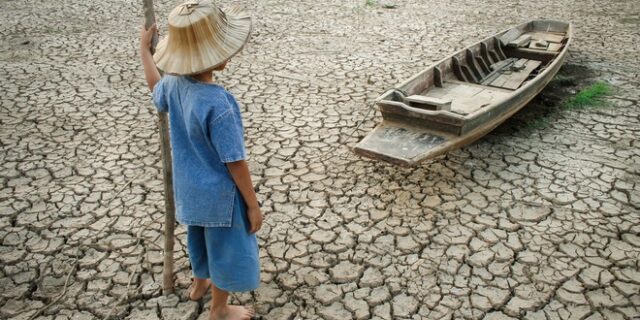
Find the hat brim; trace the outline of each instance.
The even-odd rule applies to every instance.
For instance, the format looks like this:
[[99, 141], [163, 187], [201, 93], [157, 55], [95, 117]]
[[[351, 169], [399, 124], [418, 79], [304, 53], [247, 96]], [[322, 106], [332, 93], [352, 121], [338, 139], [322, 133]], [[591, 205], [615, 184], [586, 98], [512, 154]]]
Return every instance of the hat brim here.
[[[179, 48], [171, 45], [172, 40], [169, 35], [164, 38], [158, 43], [155, 53], [153, 57], [158, 69], [168, 74], [179, 75], [192, 75], [201, 73], [215, 69], [226, 62], [241, 51], [249, 40], [252, 30], [252, 22], [251, 18], [245, 11], [238, 7], [234, 7], [224, 11], [225, 23], [224, 34], [217, 37], [217, 42], [215, 39], [196, 48], [190, 46]], [[228, 37], [233, 37], [232, 41], [227, 41]], [[210, 53], [216, 54], [203, 54], [203, 52]]]

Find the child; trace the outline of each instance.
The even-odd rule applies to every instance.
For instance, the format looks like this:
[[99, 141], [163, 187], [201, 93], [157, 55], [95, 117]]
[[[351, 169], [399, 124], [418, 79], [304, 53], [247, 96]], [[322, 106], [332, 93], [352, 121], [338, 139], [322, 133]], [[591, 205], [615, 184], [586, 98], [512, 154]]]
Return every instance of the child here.
[[[211, 286], [213, 295], [209, 319], [250, 319], [254, 312], [244, 307], [227, 305], [229, 292], [255, 290], [259, 285], [259, 260], [256, 233], [261, 227], [263, 218], [253, 187], [246, 161], [243, 137], [243, 128], [238, 105], [234, 97], [222, 87], [214, 83], [212, 71], [222, 71], [230, 58], [240, 51], [248, 39], [251, 29], [251, 19], [238, 11], [223, 12], [208, 0], [186, 2], [173, 9], [169, 16], [169, 35], [158, 43], [157, 52], [152, 56], [150, 49], [151, 38], [156, 31], [155, 25], [141, 32], [141, 54], [147, 83], [153, 94], [153, 100], [159, 112], [169, 112], [173, 161], [173, 171], [177, 220], [187, 226], [187, 244], [194, 277], [190, 298], [198, 301]], [[168, 75], [161, 78], [156, 66]]]

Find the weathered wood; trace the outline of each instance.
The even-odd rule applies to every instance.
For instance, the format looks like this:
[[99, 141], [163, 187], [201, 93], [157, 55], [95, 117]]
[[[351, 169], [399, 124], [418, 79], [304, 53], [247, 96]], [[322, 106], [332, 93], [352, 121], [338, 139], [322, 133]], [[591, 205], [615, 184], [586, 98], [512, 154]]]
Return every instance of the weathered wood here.
[[[421, 109], [410, 106], [411, 101], [401, 102], [407, 98], [385, 93], [378, 101], [379, 109], [384, 119], [383, 124], [393, 123], [396, 127], [412, 132], [425, 132], [432, 136], [440, 136], [445, 140], [422, 150], [416, 144], [402, 140], [408, 150], [415, 151], [412, 157], [407, 156], [406, 150], [400, 150], [394, 146], [385, 147], [380, 144], [364, 143], [372, 135], [377, 134], [373, 132], [354, 148], [355, 152], [366, 156], [399, 164], [412, 165], [425, 159], [429, 159], [474, 141], [486, 134], [526, 105], [554, 76], [566, 58], [572, 35], [572, 25], [556, 22], [531, 22], [515, 27], [525, 33], [549, 31], [533, 28], [534, 25], [552, 28], [562, 28], [563, 45], [557, 53], [538, 49], [502, 47], [499, 38], [512, 28], [461, 50], [436, 63], [397, 87], [400, 91], [408, 88], [421, 89], [419, 95], [444, 101], [451, 100], [451, 111]], [[476, 70], [485, 74], [483, 81], [495, 81], [497, 77], [504, 77], [498, 81], [510, 89], [494, 87], [475, 83], [476, 78], [469, 60], [474, 61]], [[419, 139], [410, 134], [395, 134], [406, 139]], [[523, 68], [512, 68], [514, 59], [525, 59], [517, 64]], [[419, 83], [425, 77], [432, 83]], [[482, 62], [492, 71], [487, 74]], [[437, 77], [443, 82], [437, 85]], [[541, 58], [522, 57], [522, 55]], [[426, 103], [430, 99], [421, 99]], [[502, 73], [493, 70], [501, 69]]]
[[492, 51], [489, 51], [490, 56], [491, 56], [493, 61], [497, 62], [501, 61], [501, 58], [500, 57], [495, 50], [490, 50]]
[[410, 126], [429, 128], [429, 129], [443, 134], [452, 135], [456, 136], [460, 134], [462, 128], [462, 124], [457, 124], [442, 122], [438, 121], [441, 119], [436, 119], [428, 117], [423, 118], [419, 118], [413, 117], [407, 114], [400, 114], [397, 109], [395, 110], [385, 110], [385, 114], [383, 114], [383, 119], [389, 121], [406, 124]]
[[174, 293], [174, 281], [173, 277], [174, 271], [174, 257], [175, 227], [176, 223], [175, 214], [175, 207], [173, 187], [172, 166], [172, 162], [170, 140], [170, 134], [168, 122], [168, 113], [158, 113], [158, 118], [161, 146], [161, 150], [163, 161], [163, 176], [164, 180], [165, 210], [164, 239], [163, 282], [163, 294], [166, 295]]
[[389, 114], [395, 114], [402, 117], [409, 118], [414, 118], [420, 121], [431, 121], [441, 123], [447, 126], [451, 126], [458, 127], [465, 123], [464, 117], [447, 112], [426, 110], [412, 107], [401, 102], [391, 101], [379, 101], [378, 106], [384, 117]]
[[516, 90], [529, 76], [534, 70], [540, 66], [541, 62], [532, 60], [527, 60], [523, 62], [523, 69], [517, 72], [512, 73], [504, 76], [505, 80], [503, 84], [500, 85], [500, 87], [510, 89]]
[[501, 41], [502, 45], [507, 45], [511, 42], [515, 40], [519, 37], [521, 36], [522, 32], [519, 28], [514, 28], [509, 30], [499, 37], [500, 43]]
[[529, 34], [533, 40], [543, 40], [549, 42], [557, 43], [561, 43], [563, 41], [564, 37], [563, 35], [555, 34], [544, 32], [533, 32]]
[[547, 49], [547, 51], [553, 52], [557, 52], [558, 51], [563, 47], [563, 44], [559, 43], [550, 43]]
[[547, 50], [549, 44], [550, 43], [544, 40], [532, 40], [529, 45], [529, 48], [534, 49], [543, 50]]
[[[143, 8], [145, 19], [145, 28], [147, 29], [151, 27], [156, 21], [155, 18], [155, 14], [153, 4], [153, 0], [143, 0]], [[157, 45], [158, 41], [157, 33], [152, 36], [151, 45], [151, 50], [152, 54], [155, 53], [155, 49]]]
[[413, 164], [412, 159], [416, 157], [446, 141], [442, 136], [432, 134], [423, 129], [412, 127], [408, 127], [402, 123], [398, 124], [390, 121], [385, 121], [378, 126], [364, 139], [360, 142], [356, 148], [359, 153], [367, 155], [371, 157], [382, 158], [386, 161], [401, 165], [409, 165]]
[[461, 67], [463, 72], [470, 81], [468, 82], [477, 83], [481, 80], [480, 79], [471, 69], [468, 65], [464, 64], [462, 64]]
[[490, 55], [486, 42], [482, 42], [480, 43], [481, 49], [481, 55], [488, 65], [498, 62], [497, 58], [496, 60], [492, 55]]
[[493, 64], [489, 67], [492, 71], [484, 77], [480, 83], [480, 84], [485, 85], [486, 85], [494, 80], [498, 77], [500, 76], [500, 72], [502, 69], [512, 65], [518, 59], [512, 58], [508, 58], [505, 60], [503, 60], [497, 63]]
[[[567, 31], [568, 39], [567, 46], [558, 56], [555, 60], [546, 67], [545, 71], [541, 72], [535, 79], [526, 83], [520, 90], [519, 95], [512, 95], [507, 99], [496, 105], [488, 108], [492, 112], [485, 112], [477, 114], [466, 120], [461, 130], [461, 139], [445, 143], [449, 150], [453, 149], [459, 146], [467, 144], [476, 140], [492, 130], [521, 109], [530, 101], [553, 79], [565, 60], [568, 52], [567, 48], [571, 40], [572, 28], [569, 24]], [[425, 154], [423, 160], [441, 153], [435, 153]], [[447, 151], [438, 151], [442, 153]]]
[[[467, 64], [461, 62], [461, 60], [455, 55], [452, 59], [453, 64], [454, 72], [458, 79], [463, 80], [467, 82], [477, 83], [481, 78], [475, 74]], [[465, 55], [465, 61], [467, 60]]]
[[467, 48], [466, 53], [466, 59], [467, 65], [471, 71], [472, 71], [475, 76], [476, 82], [479, 82], [484, 76], [484, 74], [480, 67], [477, 64], [473, 51]]
[[524, 47], [528, 46], [532, 39], [532, 36], [529, 34], [523, 34], [516, 39], [508, 43], [507, 46], [512, 47]]
[[500, 70], [506, 67], [511, 65], [517, 61], [518, 60], [513, 58], [509, 58], [504, 60], [503, 60], [491, 65], [490, 68], [494, 71]]
[[402, 91], [407, 95], [417, 94], [417, 93], [421, 92], [427, 88], [434, 84], [433, 68], [429, 68], [429, 70], [425, 70], [425, 72], [421, 72], [417, 74], [413, 77], [406, 81], [402, 86]]
[[525, 48], [506, 48], [506, 54], [510, 56], [510, 57], [542, 61], [544, 64], [556, 58], [559, 52], [554, 52], [546, 50], [533, 49]]
[[493, 91], [503, 92], [509, 95], [512, 94], [512, 90], [500, 88], [493, 87], [489, 87], [485, 85], [465, 82], [460, 81], [451, 79], [446, 81], [447, 84], [451, 83], [452, 84], [460, 84], [471, 87], [475, 87], [485, 89], [489, 89]]
[[458, 79], [466, 82], [470, 82], [471, 79], [467, 77], [467, 76], [463, 71], [462, 66], [458, 58], [453, 56], [452, 61], [452, 65], [453, 71], [455, 75]]
[[499, 58], [498, 60], [503, 60], [507, 58], [507, 56], [502, 49], [502, 47], [501, 42], [497, 39], [494, 38], [494, 49], [497, 54]]
[[[158, 118], [159, 134], [162, 158], [164, 186], [165, 208], [164, 243], [163, 278], [163, 294], [166, 295], [174, 293], [174, 282], [173, 278], [174, 268], [174, 261], [173, 257], [175, 232], [175, 208], [173, 188], [172, 163], [170, 140], [170, 134], [167, 113], [158, 113]], [[145, 26], [147, 29], [156, 22], [153, 6], [153, 0], [143, 0], [143, 8], [145, 16]], [[158, 40], [155, 34], [152, 39], [152, 52], [154, 52]]]
[[405, 98], [407, 102], [408, 101], [412, 106], [421, 107], [432, 110], [439, 110], [450, 111], [451, 107], [452, 99], [442, 99], [431, 97], [419, 95], [413, 95]]
[[481, 57], [483, 56], [476, 56], [475, 58], [478, 65], [479, 65], [483, 72], [485, 76], [491, 72], [491, 70], [488, 63]]
[[531, 22], [531, 28], [534, 30], [553, 33], [566, 34], [566, 30], [569, 28], [569, 24], [564, 22], [559, 21], [547, 20], [538, 20]]
[[438, 67], [434, 67], [434, 84], [438, 87], [442, 87], [443, 85], [443, 77], [441, 69]]
[[444, 101], [451, 101], [451, 111], [463, 115], [470, 114], [478, 110], [510, 95], [512, 91], [502, 90], [496, 90], [493, 88], [471, 83], [455, 81], [446, 81], [443, 88], [433, 88], [423, 94], [423, 96]]
[[[522, 59], [516, 60], [516, 62], [509, 66], [507, 66], [498, 71], [499, 76], [490, 81], [482, 83], [493, 87], [497, 87], [509, 89], [516, 89], [526, 78], [531, 72], [534, 68], [528, 67], [528, 63], [533, 60]], [[513, 82], [521, 78], [523, 79], [516, 86]], [[540, 61], [536, 61], [535, 67], [540, 65]]]

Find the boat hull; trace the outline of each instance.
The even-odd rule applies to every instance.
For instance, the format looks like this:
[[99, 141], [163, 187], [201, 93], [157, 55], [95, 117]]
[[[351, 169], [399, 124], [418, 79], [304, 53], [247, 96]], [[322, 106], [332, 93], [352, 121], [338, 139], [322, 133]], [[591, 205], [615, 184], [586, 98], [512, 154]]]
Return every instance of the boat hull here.
[[[423, 85], [428, 88], [434, 85], [426, 75], [431, 74], [434, 68], [440, 67], [446, 70], [447, 63], [454, 57], [469, 49], [468, 47], [439, 62], [400, 85], [397, 89], [391, 90], [378, 99], [377, 105], [383, 116], [383, 122], [354, 147], [354, 152], [363, 156], [405, 166], [413, 166], [425, 160], [433, 158], [476, 141], [494, 129], [528, 104], [535, 96], [541, 92], [557, 73], [565, 60], [571, 40], [572, 28], [570, 24], [566, 24], [565, 32], [566, 36], [563, 49], [555, 54], [542, 71], [517, 89], [507, 92], [510, 94], [500, 94], [501, 98], [490, 105], [465, 115], [439, 110], [424, 110], [409, 106], [398, 98], [397, 90], [410, 90]], [[528, 24], [540, 23], [561, 24], [553, 21], [544, 21], [540, 22], [529, 22]], [[480, 85], [470, 83], [464, 85], [472, 87], [484, 87]], [[459, 80], [448, 78], [453, 83], [459, 83]], [[495, 36], [484, 40], [492, 39], [498, 41]], [[503, 35], [511, 29], [498, 34]], [[526, 23], [517, 27], [527, 26]], [[493, 88], [489, 90], [503, 90]], [[469, 47], [480, 46], [476, 44]]]

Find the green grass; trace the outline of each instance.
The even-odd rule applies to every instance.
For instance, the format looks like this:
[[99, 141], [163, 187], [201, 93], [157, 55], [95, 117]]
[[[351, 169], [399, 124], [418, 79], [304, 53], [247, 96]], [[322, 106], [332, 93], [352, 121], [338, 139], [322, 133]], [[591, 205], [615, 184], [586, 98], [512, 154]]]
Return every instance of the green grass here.
[[62, 33], [60, 29], [47, 26], [45, 27], [43, 32], [47, 34], [58, 34]]
[[575, 84], [575, 78], [571, 76], [561, 75], [563, 74], [559, 74], [555, 76], [552, 81], [554, 83], [556, 83], [562, 86], [567, 86]]
[[620, 22], [624, 23], [635, 24], [640, 24], [640, 16], [627, 16], [629, 17], [622, 18], [621, 17]]
[[603, 97], [612, 93], [612, 88], [609, 84], [605, 82], [599, 81], [580, 91], [574, 96], [566, 100], [563, 104], [563, 109], [581, 109], [601, 107], [605, 105]]
[[[612, 86], [607, 83], [602, 81], [598, 81], [583, 89], [573, 96], [566, 99], [554, 109], [557, 111], [562, 110], [570, 110], [593, 109], [603, 107], [607, 105], [603, 98], [613, 92]], [[541, 115], [527, 122], [525, 127], [532, 129], [539, 130], [547, 128], [552, 120], [552, 115]], [[558, 75], [554, 80], [556, 83], [571, 82], [575, 79], [566, 76]]]
[[534, 119], [534, 120], [527, 122], [526, 127], [538, 130], [547, 128], [549, 125], [549, 117], [547, 116], [543, 116], [539, 117]]
[[376, 5], [377, 4], [377, 0], [366, 0], [365, 3], [366, 6], [370, 6], [371, 7]]

